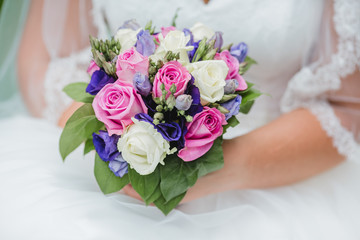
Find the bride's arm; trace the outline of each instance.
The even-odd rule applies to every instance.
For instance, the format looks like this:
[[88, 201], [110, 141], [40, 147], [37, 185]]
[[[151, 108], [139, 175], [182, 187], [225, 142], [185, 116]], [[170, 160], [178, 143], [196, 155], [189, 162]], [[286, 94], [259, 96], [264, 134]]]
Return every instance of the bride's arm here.
[[[45, 78], [50, 64], [52, 60], [51, 56], [56, 59], [67, 58], [72, 54], [88, 46], [88, 34], [96, 35], [96, 29], [91, 23], [91, 1], [83, 1], [76, 0], [65, 2], [47, 2], [44, 0], [32, 0], [30, 6], [27, 19], [19, 49], [18, 60], [18, 66], [19, 86], [25, 102], [31, 114], [38, 117], [43, 117], [43, 111], [47, 104], [45, 97]], [[81, 11], [85, 12], [84, 16], [80, 16]], [[60, 36], [61, 41], [56, 37]], [[84, 19], [79, 18], [84, 17]]]
[[[230, 140], [225, 140], [223, 144], [224, 152], [224, 167], [220, 170], [207, 175], [199, 179], [193, 187], [189, 189], [183, 201], [184, 202], [190, 201], [206, 195], [230, 190], [254, 188], [264, 188], [280, 186], [290, 184], [313, 176], [333, 167], [343, 161], [344, 157], [339, 154], [332, 144], [332, 139], [328, 137], [315, 116], [305, 109], [298, 109], [282, 116], [276, 120], [262, 127], [243, 136]], [[126, 193], [134, 197], [139, 198], [138, 194], [130, 187], [128, 186], [123, 189]]]

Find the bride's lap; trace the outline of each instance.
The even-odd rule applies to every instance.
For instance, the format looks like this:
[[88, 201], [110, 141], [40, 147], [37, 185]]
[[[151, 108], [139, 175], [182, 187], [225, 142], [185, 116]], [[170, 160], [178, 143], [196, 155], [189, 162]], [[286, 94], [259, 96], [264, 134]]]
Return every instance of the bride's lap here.
[[93, 156], [82, 157], [82, 148], [75, 151], [64, 164], [58, 152], [58, 140], [61, 130], [45, 121], [26, 117], [0, 120], [0, 188], [2, 192], [0, 200], [0, 236], [8, 238], [17, 238], [31, 235], [34, 239], [73, 239], [93, 239], [118, 236], [140, 238], [152, 236], [167, 239], [171, 236], [184, 237], [191, 239], [217, 239], [221, 236], [237, 239], [267, 239], [271, 238], [284, 239], [294, 238], [303, 239], [349, 239], [360, 234], [356, 224], [359, 220], [360, 212], [360, 192], [358, 188], [360, 166], [350, 162], [344, 163], [332, 170], [303, 182], [285, 187], [262, 190], [241, 190], [212, 195], [181, 205], [166, 217], [155, 207], [147, 207], [141, 202], [119, 193], [104, 196], [98, 188], [92, 172]]

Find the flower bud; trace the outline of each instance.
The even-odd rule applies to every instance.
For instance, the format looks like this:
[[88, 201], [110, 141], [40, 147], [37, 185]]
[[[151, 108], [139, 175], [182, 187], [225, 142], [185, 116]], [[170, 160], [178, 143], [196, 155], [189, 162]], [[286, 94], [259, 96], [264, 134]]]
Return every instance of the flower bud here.
[[174, 94], [176, 91], [176, 85], [174, 84], [172, 84], [169, 90], [170, 92]]
[[192, 122], [193, 121], [193, 117], [189, 115], [188, 114], [185, 118], [187, 122]]
[[217, 50], [219, 53], [223, 44], [222, 32], [217, 31], [213, 37], [213, 39], [215, 39], [214, 49], [215, 48], [217, 48]]
[[158, 119], [159, 121], [163, 119], [164, 118], [164, 114], [159, 112], [158, 112], [154, 114], [154, 119]]
[[138, 72], [134, 75], [133, 82], [134, 87], [139, 94], [143, 96], [147, 96], [149, 95], [152, 88], [151, 84], [147, 76], [142, 74], [139, 72]]
[[157, 105], [156, 108], [157, 113], [158, 112], [162, 112], [163, 110], [163, 106], [161, 105]]
[[136, 21], [135, 19], [130, 19], [132, 20], [125, 21], [124, 23], [119, 29], [127, 28], [128, 29], [136, 30], [140, 28], [140, 26]]
[[167, 106], [170, 111], [175, 107], [176, 103], [176, 101], [174, 95], [170, 95], [166, 100], [166, 102]]
[[179, 110], [183, 110], [185, 111], [189, 109], [190, 108], [193, 101], [191, 95], [183, 94], [181, 95], [180, 95], [176, 98], [176, 102], [175, 107]]
[[225, 80], [226, 84], [224, 88], [224, 94], [230, 94], [234, 93], [237, 88], [239, 84], [237, 80], [235, 79], [231, 79], [229, 80]]

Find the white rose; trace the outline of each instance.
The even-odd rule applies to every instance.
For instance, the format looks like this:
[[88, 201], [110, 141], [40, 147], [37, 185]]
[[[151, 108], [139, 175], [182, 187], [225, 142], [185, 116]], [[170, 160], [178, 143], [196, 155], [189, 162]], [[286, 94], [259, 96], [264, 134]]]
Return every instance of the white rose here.
[[131, 168], [135, 169], [140, 175], [146, 175], [152, 173], [155, 169], [159, 163], [164, 165], [164, 160], [167, 154], [171, 154], [174, 152], [170, 150], [170, 145], [154, 127], [149, 123], [132, 118], [134, 124], [130, 126], [120, 138], [117, 145], [118, 149], [122, 154], [123, 159], [129, 164]]
[[166, 52], [171, 51], [174, 53], [180, 53], [180, 57], [179, 62], [183, 64], [185, 64], [189, 62], [189, 57], [188, 59], [187, 51], [191, 51], [193, 48], [193, 46], [186, 46], [190, 39], [190, 36], [185, 36], [184, 32], [177, 30], [173, 30], [175, 31], [171, 31], [166, 35], [165, 39], [162, 34], [159, 34], [158, 36], [160, 43], [159, 47], [155, 51], [154, 55], [150, 56], [151, 59], [156, 62], [157, 60], [162, 59], [163, 59], [166, 53]]
[[194, 41], [198, 41], [204, 39], [202, 38], [207, 38], [207, 41], [215, 35], [215, 33], [212, 29], [205, 25], [199, 22], [198, 22], [192, 27], [191, 27], [190, 31], [192, 32], [194, 39]]
[[114, 38], [120, 42], [121, 46], [121, 52], [125, 51], [129, 49], [135, 45], [137, 41], [137, 35], [140, 30], [141, 32], [141, 29], [134, 31], [136, 30], [125, 28], [123, 29], [119, 29], [115, 35]]
[[207, 61], [202, 61], [189, 64], [187, 67], [189, 71], [195, 79], [195, 84], [199, 89], [201, 98], [206, 101], [212, 103], [221, 100], [224, 94], [224, 87], [226, 84], [225, 79], [229, 70], [225, 62], [221, 60], [209, 60]]

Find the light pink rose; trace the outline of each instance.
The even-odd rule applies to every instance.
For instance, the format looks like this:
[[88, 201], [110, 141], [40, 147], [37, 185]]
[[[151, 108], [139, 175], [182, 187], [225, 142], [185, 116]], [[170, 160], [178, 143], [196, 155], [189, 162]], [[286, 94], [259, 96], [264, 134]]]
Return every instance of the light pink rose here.
[[225, 115], [221, 113], [218, 109], [214, 108], [204, 107], [203, 111], [195, 115], [193, 121], [187, 126], [188, 130], [185, 136], [185, 147], [179, 151], [178, 155], [182, 160], [186, 161], [192, 161], [197, 159], [209, 151], [212, 146], [215, 139], [222, 135], [223, 131], [222, 125], [228, 124], [225, 119]]
[[[156, 75], [155, 76], [153, 84], [153, 91], [154, 97], [158, 97], [162, 96], [162, 92], [160, 88], [161, 84], [164, 83], [166, 88], [164, 89], [169, 90], [172, 84], [176, 84], [176, 91], [174, 95], [176, 97], [184, 93], [187, 87], [187, 85], [191, 77], [190, 73], [187, 70], [182, 64], [176, 61], [171, 61], [166, 63], [165, 63], [163, 67], [159, 69]], [[166, 96], [167, 98], [170, 94], [170, 91]]]
[[87, 70], [87, 73], [91, 76], [95, 71], [100, 70], [100, 69], [97, 64], [96, 64], [94, 60], [91, 60], [90, 64]]
[[133, 82], [133, 78], [136, 72], [139, 72], [144, 75], [148, 75], [148, 71], [149, 63], [148, 57], [146, 57], [142, 55], [138, 52], [136, 50], [133, 46], [131, 49], [125, 51], [119, 55], [116, 64], [116, 69], [117, 69], [116, 73], [120, 81], [125, 81], [131, 83]]
[[147, 113], [147, 108], [144, 103], [140, 95], [136, 93], [136, 92], [132, 85], [126, 82], [117, 81], [104, 86], [95, 97], [92, 105], [96, 116], [98, 120], [104, 123], [110, 135], [114, 134], [121, 135], [124, 131], [127, 126], [133, 123], [131, 119], [134, 116], [139, 113]]
[[161, 32], [164, 38], [165, 38], [167, 34], [171, 31], [173, 31], [177, 29], [173, 26], [168, 26], [170, 27], [161, 27]]
[[216, 53], [215, 57], [213, 58], [216, 60], [224, 60], [227, 65], [229, 69], [228, 74], [226, 78], [226, 80], [231, 79], [235, 79], [237, 80], [239, 84], [236, 90], [243, 90], [247, 89], [247, 84], [246, 82], [238, 72], [239, 72], [239, 63], [238, 59], [232, 56], [228, 50], [225, 50], [220, 53]]

